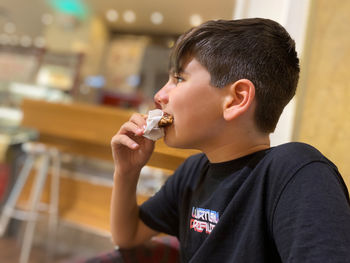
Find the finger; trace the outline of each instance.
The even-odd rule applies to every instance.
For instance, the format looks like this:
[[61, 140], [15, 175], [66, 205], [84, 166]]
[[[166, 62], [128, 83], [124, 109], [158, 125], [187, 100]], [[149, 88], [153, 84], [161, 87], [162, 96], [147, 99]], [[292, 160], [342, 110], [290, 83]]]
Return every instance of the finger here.
[[130, 121], [134, 123], [141, 128], [143, 128], [146, 124], [146, 122], [147, 116], [136, 113], [131, 116]]
[[124, 134], [120, 134], [113, 137], [111, 142], [112, 146], [126, 146], [126, 147], [134, 150], [138, 148], [139, 146], [140, 145], [128, 136]]
[[129, 122], [124, 123], [121, 128], [119, 133], [122, 134], [129, 134], [127, 133], [133, 134], [137, 136], [139, 136], [143, 135], [143, 128], [139, 127], [138, 125], [134, 123], [129, 121]]

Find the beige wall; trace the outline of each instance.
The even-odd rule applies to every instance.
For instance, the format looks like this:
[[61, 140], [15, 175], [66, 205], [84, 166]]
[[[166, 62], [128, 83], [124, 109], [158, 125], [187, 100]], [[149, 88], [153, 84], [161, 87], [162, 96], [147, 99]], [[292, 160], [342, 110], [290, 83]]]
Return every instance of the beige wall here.
[[296, 118], [294, 139], [309, 143], [315, 146], [337, 165], [350, 189], [350, 75], [350, 1], [338, 0], [313, 0], [310, 10], [310, 18], [308, 31], [306, 40], [305, 55], [302, 61], [302, 71], [299, 90], [297, 97], [298, 104]]

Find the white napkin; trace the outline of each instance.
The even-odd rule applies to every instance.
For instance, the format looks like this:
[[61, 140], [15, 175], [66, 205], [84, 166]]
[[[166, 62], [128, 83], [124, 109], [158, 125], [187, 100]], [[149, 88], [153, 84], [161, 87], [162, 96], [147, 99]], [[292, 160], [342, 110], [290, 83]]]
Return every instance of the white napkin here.
[[146, 121], [147, 124], [144, 130], [144, 132], [143, 136], [151, 140], [155, 141], [163, 137], [164, 136], [164, 132], [163, 128], [159, 128], [158, 126], [158, 122], [159, 122], [163, 115], [163, 111], [159, 109], [157, 109], [149, 111], [147, 120]]

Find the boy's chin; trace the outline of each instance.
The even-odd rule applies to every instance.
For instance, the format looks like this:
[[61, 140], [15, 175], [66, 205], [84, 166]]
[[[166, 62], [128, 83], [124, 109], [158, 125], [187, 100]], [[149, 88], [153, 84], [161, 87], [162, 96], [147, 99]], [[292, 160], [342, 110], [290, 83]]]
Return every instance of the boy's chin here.
[[169, 147], [183, 149], [194, 149], [190, 146], [192, 145], [187, 145], [186, 143], [181, 141], [176, 138], [173, 137], [169, 134], [165, 134], [165, 135], [163, 139], [165, 144]]
[[165, 134], [163, 138], [164, 143], [168, 146], [170, 147], [174, 147], [177, 148], [176, 145], [176, 144], [173, 138], [172, 138], [173, 136], [167, 132], [165, 132]]

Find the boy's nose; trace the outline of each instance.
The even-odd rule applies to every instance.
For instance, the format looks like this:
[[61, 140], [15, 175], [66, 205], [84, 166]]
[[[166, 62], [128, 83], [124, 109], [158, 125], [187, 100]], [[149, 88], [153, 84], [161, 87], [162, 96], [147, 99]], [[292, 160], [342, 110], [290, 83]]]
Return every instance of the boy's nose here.
[[157, 108], [162, 108], [168, 103], [169, 99], [168, 94], [166, 90], [166, 88], [165, 86], [157, 92], [154, 96], [154, 101]]

